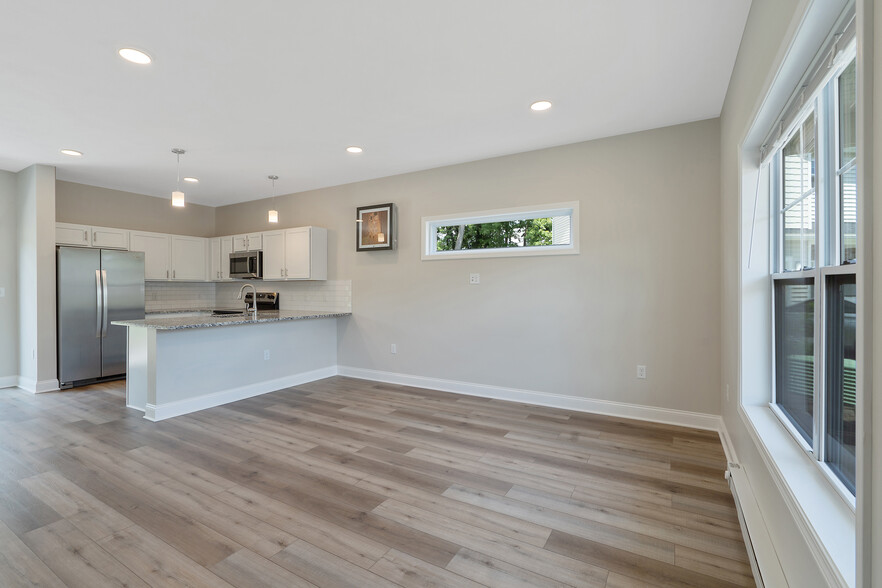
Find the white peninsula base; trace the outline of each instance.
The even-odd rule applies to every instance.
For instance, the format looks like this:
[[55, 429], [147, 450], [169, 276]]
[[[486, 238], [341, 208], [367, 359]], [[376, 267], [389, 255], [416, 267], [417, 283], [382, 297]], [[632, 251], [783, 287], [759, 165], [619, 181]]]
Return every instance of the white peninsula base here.
[[158, 328], [147, 321], [122, 322], [128, 327], [128, 347], [126, 397], [127, 406], [144, 412], [147, 420], [158, 421], [335, 375], [337, 359], [337, 321], [328, 315], [311, 320], [264, 321], [217, 325], [207, 328]]

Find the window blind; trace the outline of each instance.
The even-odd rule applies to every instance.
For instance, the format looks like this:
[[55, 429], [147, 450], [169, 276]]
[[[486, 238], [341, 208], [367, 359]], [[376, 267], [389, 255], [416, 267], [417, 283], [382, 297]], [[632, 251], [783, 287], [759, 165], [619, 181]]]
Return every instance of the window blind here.
[[797, 121], [814, 101], [818, 93], [844, 64], [843, 55], [847, 54], [855, 40], [856, 32], [855, 5], [850, 1], [846, 8], [839, 17], [791, 95], [773, 127], [767, 133], [761, 147], [763, 164], [777, 151], [788, 137]]

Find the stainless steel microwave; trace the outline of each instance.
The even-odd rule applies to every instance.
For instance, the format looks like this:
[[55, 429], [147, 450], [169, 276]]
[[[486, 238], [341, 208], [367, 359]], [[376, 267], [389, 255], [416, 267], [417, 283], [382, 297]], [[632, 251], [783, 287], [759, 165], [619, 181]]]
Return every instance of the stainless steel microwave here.
[[230, 265], [229, 268], [229, 274], [230, 278], [250, 279], [262, 279], [263, 275], [263, 258], [262, 251], [251, 251], [247, 252], [235, 252], [229, 254]]

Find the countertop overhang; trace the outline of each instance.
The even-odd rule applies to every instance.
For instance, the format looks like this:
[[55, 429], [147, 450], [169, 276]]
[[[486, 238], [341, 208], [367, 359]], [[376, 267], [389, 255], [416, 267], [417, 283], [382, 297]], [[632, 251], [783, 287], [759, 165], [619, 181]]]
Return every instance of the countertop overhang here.
[[246, 315], [238, 315], [216, 316], [205, 315], [157, 318], [146, 318], [142, 320], [132, 320], [112, 321], [111, 324], [128, 327], [135, 327], [150, 328], [158, 330], [171, 330], [218, 327], [237, 325], [268, 323], [286, 321], [344, 317], [351, 316], [351, 312], [315, 311], [259, 311], [255, 320], [250, 313]]

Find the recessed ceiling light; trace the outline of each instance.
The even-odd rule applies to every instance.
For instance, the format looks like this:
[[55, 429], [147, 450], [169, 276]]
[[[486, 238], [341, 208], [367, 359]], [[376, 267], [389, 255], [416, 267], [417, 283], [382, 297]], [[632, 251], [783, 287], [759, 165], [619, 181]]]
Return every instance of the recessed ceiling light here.
[[535, 111], [544, 111], [550, 109], [552, 105], [550, 101], [545, 100], [541, 100], [531, 104], [530, 108]]
[[141, 65], [145, 65], [151, 63], [152, 59], [147, 53], [133, 48], [123, 48], [118, 51], [120, 56], [130, 62]]
[[355, 154], [364, 152], [362, 148], [357, 146], [350, 146], [346, 148], [347, 152]]
[[82, 152], [76, 150], [70, 149], [61, 149], [60, 151], [62, 154], [74, 157], [80, 157], [83, 155]]
[[198, 183], [199, 181], [199, 179], [194, 177], [185, 177], [182, 179], [186, 182], [193, 183]]

